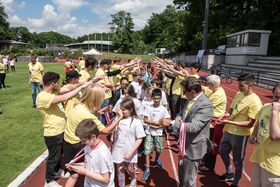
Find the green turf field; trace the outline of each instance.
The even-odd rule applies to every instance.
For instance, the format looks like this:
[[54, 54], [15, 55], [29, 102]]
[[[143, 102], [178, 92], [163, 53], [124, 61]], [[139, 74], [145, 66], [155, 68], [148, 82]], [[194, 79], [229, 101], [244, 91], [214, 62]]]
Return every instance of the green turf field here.
[[[10, 73], [12, 72], [6, 74], [6, 86], [9, 88], [0, 91], [0, 107], [3, 112], [0, 116], [0, 186], [6, 186], [32, 162], [46, 149], [43, 139], [42, 118], [38, 109], [32, 108], [31, 88], [28, 82], [28, 70], [27, 63], [20, 62], [16, 64], [16, 73]], [[44, 63], [45, 71], [53, 71], [59, 73], [62, 79], [64, 78], [63, 74], [63, 64], [58, 64]]]

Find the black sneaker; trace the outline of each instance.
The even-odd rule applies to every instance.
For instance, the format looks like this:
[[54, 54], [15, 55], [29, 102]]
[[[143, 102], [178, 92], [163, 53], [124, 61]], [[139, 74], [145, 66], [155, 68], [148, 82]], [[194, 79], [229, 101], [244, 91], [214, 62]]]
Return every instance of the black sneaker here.
[[232, 173], [228, 173], [224, 174], [218, 177], [218, 180], [221, 181], [226, 181], [224, 182], [229, 181], [233, 181], [234, 177], [234, 174]]

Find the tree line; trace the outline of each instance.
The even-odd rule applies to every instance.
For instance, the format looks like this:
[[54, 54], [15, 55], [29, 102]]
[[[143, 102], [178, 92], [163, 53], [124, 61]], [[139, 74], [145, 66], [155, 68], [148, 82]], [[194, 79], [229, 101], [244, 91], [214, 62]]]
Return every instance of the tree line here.
[[[82, 42], [88, 40], [112, 40], [115, 49], [120, 53], [128, 53], [145, 54], [154, 52], [154, 48], [166, 48], [170, 49], [174, 52], [185, 52], [196, 51], [200, 49], [203, 37], [203, 27], [205, 0], [174, 0], [174, 4], [167, 6], [163, 12], [151, 15], [143, 29], [135, 31], [133, 19], [129, 12], [121, 11], [111, 15], [112, 21], [109, 23], [110, 33], [94, 33], [74, 38], [55, 32], [32, 33], [25, 27], [10, 27], [7, 21], [7, 15], [3, 7], [0, 3], [0, 40], [7, 39], [11, 39], [28, 43], [33, 47], [44, 47], [48, 44], [65, 44], [75, 42]], [[225, 0], [221, 1], [217, 0], [210, 0], [209, 26], [208, 43], [208, 48], [216, 48], [217, 46], [226, 44], [226, 35], [231, 33], [249, 29], [271, 30], [268, 53], [271, 55], [278, 55], [280, 50], [280, 0], [234, 0]]]

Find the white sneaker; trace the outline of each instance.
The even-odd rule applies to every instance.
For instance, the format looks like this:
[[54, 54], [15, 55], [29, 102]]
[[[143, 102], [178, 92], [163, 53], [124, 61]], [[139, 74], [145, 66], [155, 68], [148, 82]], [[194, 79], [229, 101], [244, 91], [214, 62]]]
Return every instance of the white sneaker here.
[[69, 178], [70, 176], [70, 172], [69, 171], [65, 172], [64, 169], [61, 174], [61, 178]]
[[67, 171], [66, 173], [64, 169], [59, 169], [59, 171], [55, 173], [55, 177], [56, 179], [61, 178], [69, 178], [70, 177], [70, 173]]
[[63, 187], [57, 183], [57, 182], [53, 180], [54, 181], [52, 181], [48, 183], [45, 182], [45, 183], [44, 187]]

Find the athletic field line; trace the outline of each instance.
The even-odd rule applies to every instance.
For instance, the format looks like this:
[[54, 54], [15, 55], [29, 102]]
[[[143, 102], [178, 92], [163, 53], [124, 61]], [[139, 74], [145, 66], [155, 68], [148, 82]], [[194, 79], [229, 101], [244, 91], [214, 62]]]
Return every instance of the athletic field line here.
[[177, 170], [174, 159], [171, 149], [169, 138], [168, 132], [167, 134], [167, 139], [166, 137], [168, 148], [168, 149], [170, 157], [173, 170], [173, 171], [175, 178], [175, 179], [177, 183], [177, 185], [179, 184], [179, 180]]
[[[245, 169], [245, 165], [244, 165], [242, 173], [244, 174], [247, 179], [251, 182], [251, 180], [250, 176], [246, 173]], [[230, 153], [230, 157], [233, 161], [233, 158], [231, 154]]]

